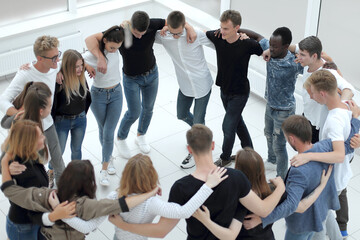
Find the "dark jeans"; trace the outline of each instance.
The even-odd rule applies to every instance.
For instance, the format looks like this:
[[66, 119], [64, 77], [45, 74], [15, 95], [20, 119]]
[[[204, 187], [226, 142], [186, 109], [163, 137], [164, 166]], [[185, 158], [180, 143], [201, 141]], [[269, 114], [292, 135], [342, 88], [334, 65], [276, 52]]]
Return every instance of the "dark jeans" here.
[[222, 148], [222, 153], [219, 157], [223, 160], [229, 160], [231, 155], [233, 146], [235, 139], [235, 135], [236, 133], [241, 141], [242, 148], [249, 147], [253, 148], [253, 146], [251, 138], [246, 125], [242, 117], [242, 113], [245, 106], [249, 97], [249, 93], [242, 95], [226, 95], [221, 90], [221, 98], [226, 112], [223, 121], [222, 128], [224, 136]]
[[349, 218], [348, 204], [347, 195], [347, 190], [346, 188], [339, 194], [340, 209], [336, 211], [336, 220], [338, 224], [341, 231], [346, 231], [347, 229], [347, 225]]

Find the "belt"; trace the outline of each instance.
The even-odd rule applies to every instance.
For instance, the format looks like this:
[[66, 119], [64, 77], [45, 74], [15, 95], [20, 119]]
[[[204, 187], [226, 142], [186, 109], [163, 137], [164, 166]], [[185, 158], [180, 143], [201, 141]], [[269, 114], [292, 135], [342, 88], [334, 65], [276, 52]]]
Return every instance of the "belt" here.
[[144, 73], [140, 74], [140, 76], [147, 76], [154, 72], [157, 66], [156, 63], [153, 68], [148, 71], [147, 71]]
[[65, 119], [71, 119], [71, 120], [75, 119], [80, 116], [83, 112], [80, 113], [76, 115], [59, 115], [55, 117], [59, 117]]

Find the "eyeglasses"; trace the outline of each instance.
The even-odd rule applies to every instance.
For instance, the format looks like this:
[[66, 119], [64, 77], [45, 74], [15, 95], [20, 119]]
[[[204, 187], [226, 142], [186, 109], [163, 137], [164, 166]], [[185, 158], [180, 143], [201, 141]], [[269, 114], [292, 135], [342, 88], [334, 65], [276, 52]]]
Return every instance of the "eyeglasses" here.
[[57, 62], [57, 59], [61, 57], [62, 52], [60, 51], [59, 50], [59, 54], [53, 57], [40, 56], [46, 59], [51, 59], [53, 63]]
[[173, 36], [178, 36], [179, 37], [183, 35], [184, 31], [183, 31], [179, 33], [173, 33], [169, 31], [167, 31], [169, 35], [170, 34]]

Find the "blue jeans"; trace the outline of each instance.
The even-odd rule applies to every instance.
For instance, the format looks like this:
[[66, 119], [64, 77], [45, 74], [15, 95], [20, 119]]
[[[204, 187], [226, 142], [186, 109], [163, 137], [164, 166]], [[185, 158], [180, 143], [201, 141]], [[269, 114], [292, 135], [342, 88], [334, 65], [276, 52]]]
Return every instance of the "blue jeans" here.
[[242, 117], [242, 112], [246, 104], [249, 97], [249, 93], [242, 95], [225, 95], [221, 90], [221, 98], [226, 112], [223, 121], [222, 128], [224, 136], [222, 148], [222, 153], [219, 157], [223, 160], [229, 160], [231, 155], [233, 146], [235, 139], [235, 135], [236, 133], [241, 141], [242, 148], [249, 147], [253, 148], [253, 146], [251, 138], [246, 125]]
[[99, 132], [99, 138], [102, 148], [102, 163], [109, 162], [113, 150], [114, 138], [114, 133], [121, 114], [123, 97], [122, 96], [122, 89], [120, 83], [116, 87], [109, 89], [99, 88], [92, 86], [91, 91], [92, 102], [90, 107], [95, 117], [98, 124]]
[[55, 116], [55, 125], [59, 140], [61, 150], [62, 154], [64, 153], [69, 132], [70, 130], [71, 136], [71, 160], [82, 160], [82, 154], [81, 150], [82, 144], [85, 134], [87, 122], [85, 110], [81, 113], [71, 118], [69, 118], [62, 116]]
[[118, 137], [122, 140], [127, 138], [131, 126], [139, 117], [139, 120], [137, 132], [141, 135], [147, 134], [146, 133], [152, 117], [154, 104], [156, 99], [158, 88], [158, 72], [157, 65], [152, 69], [148, 72], [144, 74], [133, 76], [129, 76], [123, 73], [123, 79], [124, 91], [127, 102], [128, 109], [125, 114], [121, 122], [118, 132]]
[[[297, 234], [293, 233], [287, 229], [286, 232], [285, 236], [285, 240], [311, 240], [314, 234], [314, 232], [309, 232]], [[301, 224], [300, 222], [299, 224]]]
[[40, 225], [30, 224], [18, 224], [14, 223], [10, 220], [8, 216], [7, 215], [6, 222], [6, 231], [7, 235], [10, 240], [25, 240], [23, 239], [30, 240], [37, 240], [40, 229]]
[[285, 178], [288, 168], [288, 156], [286, 148], [286, 140], [281, 127], [284, 120], [290, 116], [295, 114], [295, 106], [289, 110], [278, 110], [271, 108], [267, 103], [265, 114], [265, 124], [264, 133], [267, 140], [268, 154], [268, 160], [269, 162], [277, 165], [277, 176], [281, 176], [283, 180]]
[[194, 97], [190, 97], [186, 96], [182, 93], [180, 89], [179, 89], [178, 93], [177, 104], [177, 118], [184, 121], [185, 122], [191, 126], [194, 124], [205, 124], [205, 118], [206, 110], [209, 100], [211, 92], [211, 89], [208, 94], [201, 98], [195, 99], [194, 111], [194, 115], [190, 111], [190, 109], [194, 99]]

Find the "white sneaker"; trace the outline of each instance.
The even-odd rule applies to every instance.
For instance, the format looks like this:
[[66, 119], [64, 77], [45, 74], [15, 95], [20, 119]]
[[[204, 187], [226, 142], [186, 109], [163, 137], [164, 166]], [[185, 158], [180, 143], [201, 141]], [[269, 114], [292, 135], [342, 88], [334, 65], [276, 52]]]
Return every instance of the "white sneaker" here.
[[277, 168], [276, 164], [274, 164], [268, 161], [264, 161], [264, 164], [265, 170], [276, 171], [277, 169]]
[[113, 161], [116, 159], [112, 156], [111, 155], [107, 170], [107, 173], [110, 175], [114, 175], [116, 172], [116, 170], [113, 164]]
[[191, 168], [195, 166], [195, 163], [192, 155], [189, 153], [185, 159], [183, 161], [180, 166], [182, 167], [180, 168], [187, 169]]
[[141, 136], [137, 136], [135, 140], [136, 143], [139, 147], [142, 152], [146, 154], [150, 152], [151, 149], [149, 144], [148, 144], [146, 140], [145, 135], [139, 135]]
[[101, 174], [100, 179], [100, 184], [103, 186], [109, 186], [110, 182], [109, 183], [108, 175], [106, 170], [101, 170], [100, 173]]
[[126, 159], [132, 158], [131, 157], [130, 150], [127, 144], [125, 139], [123, 140], [118, 140], [120, 139], [116, 140], [116, 145], [120, 156]]

